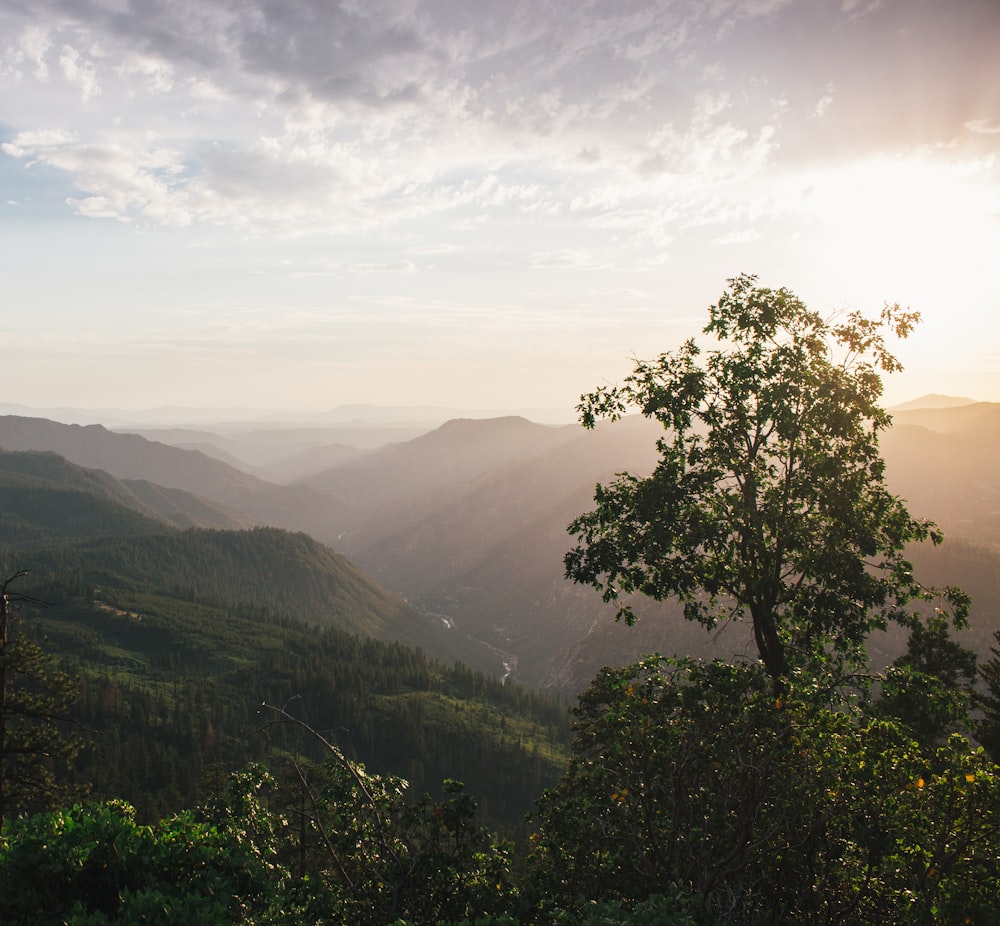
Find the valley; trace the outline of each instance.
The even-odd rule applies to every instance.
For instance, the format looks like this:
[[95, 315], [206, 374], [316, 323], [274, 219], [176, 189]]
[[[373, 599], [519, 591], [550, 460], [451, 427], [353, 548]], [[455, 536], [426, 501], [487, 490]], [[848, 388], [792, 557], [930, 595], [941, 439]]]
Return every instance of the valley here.
[[[400, 421], [311, 429], [249, 426], [221, 437], [203, 428], [199, 440], [231, 455], [230, 462], [132, 433], [9, 416], [0, 418], [0, 446], [7, 450], [47, 450], [90, 470], [99, 470], [127, 484], [136, 504], [156, 488], [158, 511], [176, 525], [242, 529], [255, 524], [305, 533], [344, 556], [366, 576], [403, 598], [422, 617], [405, 638], [445, 661], [458, 658], [481, 670], [570, 697], [584, 687], [603, 664], [622, 664], [651, 651], [732, 658], [753, 651], [747, 627], [734, 623], [709, 636], [683, 619], [675, 605], [637, 601], [638, 625], [621, 628], [597, 595], [564, 579], [562, 557], [572, 541], [564, 529], [574, 516], [592, 506], [593, 486], [621, 471], [647, 473], [655, 462], [656, 427], [643, 419], [628, 419], [587, 432], [575, 425], [542, 425], [523, 418], [452, 419], [405, 440], [350, 447], [341, 440], [366, 434], [374, 441], [407, 433]], [[948, 537], [942, 548], [911, 551], [917, 570], [969, 589], [974, 601], [972, 628], [964, 634], [973, 648], [985, 653], [1000, 617], [991, 588], [1000, 529], [1000, 404], [968, 402], [943, 408], [903, 408], [882, 441], [890, 487], [908, 499], [914, 514], [935, 519]], [[898, 634], [873, 641], [873, 654], [888, 662], [900, 648]], [[270, 454], [266, 472], [285, 474], [285, 482], [261, 479], [263, 454]], [[149, 432], [187, 444], [190, 431]], [[276, 455], [287, 438], [287, 457]]]
[[[755, 652], [747, 625], [735, 621], [707, 634], [670, 603], [636, 601], [636, 626], [615, 624], [612, 606], [562, 575], [568, 522], [592, 505], [594, 485], [624, 470], [644, 474], [655, 464], [656, 427], [634, 417], [587, 432], [574, 425], [542, 425], [523, 418], [452, 419], [410, 438], [364, 448], [340, 443], [338, 430], [311, 431], [305, 448], [301, 428], [290, 433], [284, 458], [281, 428], [220, 437], [200, 432], [217, 455], [99, 426], [0, 416], [0, 561], [7, 573], [29, 568], [32, 594], [52, 604], [30, 618], [29, 626], [82, 676], [81, 722], [94, 729], [79, 773], [101, 783], [96, 794], [123, 795], [151, 817], [198, 800], [217, 766], [237, 767], [290, 744], [264, 742], [252, 719], [260, 702], [294, 703], [324, 728], [332, 723], [349, 755], [404, 774], [421, 790], [458, 771], [485, 800], [491, 817], [514, 827], [544, 785], [556, 781], [569, 737], [567, 706], [603, 666], [627, 664], [650, 652], [752, 661]], [[950, 408], [904, 409], [883, 442], [890, 486], [908, 498], [915, 514], [937, 519], [949, 537], [941, 547], [912, 550], [916, 571], [927, 584], [957, 584], [973, 596], [971, 628], [957, 636], [984, 659], [1000, 624], [1000, 481], [997, 476], [1000, 405], [970, 404]], [[869, 640], [873, 666], [885, 666], [903, 651], [906, 636], [897, 628]], [[158, 434], [188, 444], [188, 429]]]

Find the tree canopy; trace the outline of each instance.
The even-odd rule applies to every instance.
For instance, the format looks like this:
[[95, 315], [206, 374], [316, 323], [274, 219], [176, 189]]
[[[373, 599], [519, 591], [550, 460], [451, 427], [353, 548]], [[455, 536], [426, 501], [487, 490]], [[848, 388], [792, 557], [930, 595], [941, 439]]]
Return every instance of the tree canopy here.
[[[637, 592], [659, 601], [674, 597], [683, 603], [685, 616], [711, 627], [721, 620], [750, 618], [759, 656], [777, 688], [795, 666], [825, 664], [838, 668], [861, 662], [867, 635], [892, 621], [912, 626], [918, 619], [914, 603], [939, 597], [919, 584], [903, 551], [910, 542], [942, 540], [934, 523], [910, 516], [905, 503], [886, 488], [878, 436], [892, 421], [881, 405], [882, 375], [902, 368], [886, 345], [886, 336], [907, 337], [920, 315], [888, 304], [876, 319], [853, 311], [837, 322], [824, 319], [788, 290], [763, 288], [751, 274], [730, 279], [703, 331], [717, 345], [705, 351], [693, 339], [651, 361], [638, 360], [625, 382], [584, 395], [578, 408], [585, 427], [635, 411], [658, 421], [666, 431], [656, 444], [661, 457], [651, 476], [620, 474], [610, 485], [597, 485], [595, 509], [578, 517], [568, 528], [578, 543], [564, 558], [568, 578], [597, 587], [606, 601], [620, 604], [619, 616], [632, 623], [632, 606], [621, 598]], [[954, 588], [943, 592], [957, 625], [964, 624], [968, 599]]]
[[11, 584], [28, 574], [22, 569], [0, 583], [0, 831], [11, 814], [57, 806], [77, 790], [63, 783], [57, 773], [79, 750], [78, 739], [63, 732], [60, 723], [75, 694], [75, 680], [57, 667], [55, 661], [33, 640], [22, 632], [15, 637], [9, 630], [18, 621], [10, 606], [17, 603], [41, 603], [30, 596], [10, 591]]

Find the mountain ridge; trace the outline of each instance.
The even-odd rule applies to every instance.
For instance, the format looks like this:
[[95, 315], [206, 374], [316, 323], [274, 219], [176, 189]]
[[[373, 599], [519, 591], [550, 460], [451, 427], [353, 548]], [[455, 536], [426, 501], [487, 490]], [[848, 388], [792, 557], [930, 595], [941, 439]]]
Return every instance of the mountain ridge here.
[[[625, 470], [641, 475], [655, 466], [659, 425], [636, 415], [589, 431], [571, 426], [552, 427], [516, 418], [453, 421], [410, 441], [385, 447], [292, 486], [316, 501], [307, 512], [287, 508], [277, 526], [305, 532], [340, 551], [376, 582], [399, 593], [423, 613], [438, 615], [457, 631], [495, 648], [519, 680], [534, 686], [583, 688], [607, 658], [622, 663], [648, 652], [714, 654], [748, 652], [745, 626], [733, 625], [715, 642], [687, 623], [670, 604], [639, 601], [640, 629], [614, 628], [614, 610], [590, 589], [575, 586], [564, 578], [563, 556], [572, 544], [565, 525], [593, 505], [594, 486]], [[914, 515], [935, 519], [949, 536], [975, 543], [1000, 545], [1000, 440], [988, 439], [997, 407], [990, 402], [902, 413], [881, 439], [890, 490], [904, 495]], [[1000, 612], [988, 601], [973, 605], [983, 627], [1000, 627]], [[947, 423], [943, 430], [930, 430], [915, 417], [927, 413]]]

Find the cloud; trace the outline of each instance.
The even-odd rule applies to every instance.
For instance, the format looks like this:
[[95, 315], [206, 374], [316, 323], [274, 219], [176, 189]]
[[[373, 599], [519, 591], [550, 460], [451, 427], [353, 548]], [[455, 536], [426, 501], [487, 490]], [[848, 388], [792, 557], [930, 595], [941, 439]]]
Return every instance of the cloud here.
[[987, 135], [1000, 134], [1000, 116], [987, 119], [976, 119], [970, 120], [965, 123], [965, 128], [974, 133]]
[[173, 188], [184, 169], [175, 150], [154, 147], [132, 148], [115, 145], [95, 146], [79, 143], [73, 134], [59, 130], [20, 133], [10, 142], [0, 146], [5, 153], [33, 164], [41, 163], [66, 171], [74, 177], [74, 185], [87, 195], [69, 198], [66, 202], [80, 214], [94, 218], [113, 218], [124, 220], [140, 217], [162, 224], [185, 225], [192, 220], [191, 210], [173, 194]]
[[[145, 90], [153, 95], [169, 93], [174, 87], [174, 68], [169, 61], [136, 53], [128, 53], [116, 70], [119, 77], [128, 82], [139, 81]], [[213, 98], [211, 90], [204, 90], [201, 95], [208, 99]], [[199, 82], [203, 88], [204, 83]]]
[[45, 129], [39, 130], [26, 131], [18, 133], [11, 142], [3, 143], [0, 147], [4, 152], [13, 157], [29, 159], [36, 153], [56, 150], [67, 147], [76, 141], [76, 135], [66, 130], [58, 129]]
[[79, 51], [68, 45], [64, 45], [59, 55], [59, 65], [63, 74], [70, 83], [79, 88], [82, 98], [85, 103], [101, 92], [97, 79], [97, 73], [93, 62], [84, 58]]
[[531, 269], [583, 269], [595, 266], [592, 255], [584, 251], [569, 249], [555, 251], [542, 252], [531, 255], [530, 263]]
[[[279, 235], [407, 229], [433, 218], [455, 230], [500, 217], [538, 224], [585, 212], [585, 226], [660, 244], [693, 221], [724, 221], [734, 211], [717, 205], [754, 177], [763, 182], [787, 139], [809, 139], [823, 113], [830, 132], [850, 101], [835, 68], [854, 68], [836, 55], [786, 79], [807, 51], [787, 44], [776, 27], [770, 44], [758, 42], [765, 25], [822, 14], [787, 0], [716, 0], [710, 3], [628, 0], [612, 3], [529, 5], [489, 0], [467, 5], [391, 0], [351, 3], [305, 0], [283, 3], [260, 0], [136, 0], [128, 5], [74, 0], [37, 0], [33, 5], [0, 11], [0, 79], [20, 88], [4, 118], [16, 137], [3, 149], [8, 155], [63, 170], [79, 191], [69, 204], [84, 215], [171, 225], [204, 224]], [[862, 5], [845, 1], [842, 11], [824, 7], [822, 37], [835, 17], [854, 17]], [[992, 130], [989, 119], [967, 121], [967, 129], [984, 137]], [[58, 144], [43, 141], [44, 132], [63, 133]]]
[[703, 182], [723, 182], [755, 173], [764, 167], [774, 147], [775, 126], [768, 124], [751, 129], [721, 118], [730, 105], [728, 94], [716, 91], [705, 91], [695, 96], [688, 128], [679, 132], [673, 123], [666, 124], [650, 135], [645, 154], [639, 164], [639, 172], [647, 174], [669, 173], [676, 175], [699, 175]]
[[380, 275], [413, 274], [416, 270], [416, 264], [408, 259], [389, 263], [363, 262], [329, 262], [321, 269], [317, 270], [297, 271], [291, 275], [299, 277], [330, 276], [350, 277]]
[[842, 0], [841, 6], [841, 10], [845, 13], [849, 14], [853, 17], [862, 17], [883, 8], [885, 4], [885, 0]]
[[827, 85], [825, 94], [819, 99], [813, 108], [812, 112], [812, 116], [819, 118], [825, 115], [834, 102], [835, 87], [833, 83]]
[[30, 63], [34, 65], [33, 75], [38, 81], [45, 82], [49, 77], [49, 68], [46, 59], [46, 55], [51, 45], [47, 28], [41, 25], [31, 25], [24, 29], [16, 42], [4, 57], [5, 70], [10, 70], [18, 73], [21, 63]]
[[727, 233], [714, 239], [714, 243], [720, 245], [734, 245], [743, 244], [758, 240], [762, 238], [762, 233], [756, 229], [739, 229]]

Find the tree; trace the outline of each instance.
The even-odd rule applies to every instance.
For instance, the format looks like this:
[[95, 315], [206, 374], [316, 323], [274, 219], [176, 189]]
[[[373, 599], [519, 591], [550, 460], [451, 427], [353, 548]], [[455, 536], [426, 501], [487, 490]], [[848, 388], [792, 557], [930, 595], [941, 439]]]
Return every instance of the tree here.
[[977, 654], [951, 638], [945, 618], [935, 614], [924, 624], [915, 625], [911, 631], [906, 653], [895, 660], [882, 679], [882, 694], [877, 706], [880, 713], [899, 719], [922, 744], [943, 744], [952, 732], [969, 732], [972, 728], [971, 712], [974, 696], [973, 687], [977, 678]]
[[[992, 658], [979, 667], [979, 672], [986, 685], [986, 690], [977, 694], [975, 698], [976, 706], [980, 708], [983, 715], [977, 726], [977, 737], [995, 761], [1000, 761], [1000, 647], [991, 647]], [[996, 631], [993, 635], [999, 646], [1000, 644], [1000, 631]]]
[[278, 916], [282, 905], [281, 888], [288, 883], [287, 872], [274, 864], [276, 844], [259, 792], [267, 783], [255, 769], [236, 776], [229, 789], [229, 800], [219, 800], [214, 808], [183, 811], [150, 827], [137, 824], [135, 808], [120, 800], [68, 807], [12, 821], [0, 842], [0, 921], [11, 926], [104, 926], [145, 923], [225, 924], [265, 922], [271, 924], [309, 921]]
[[[661, 458], [650, 477], [621, 474], [608, 486], [597, 485], [594, 510], [578, 517], [569, 527], [578, 544], [565, 556], [566, 576], [601, 590], [605, 602], [620, 602], [619, 616], [632, 623], [635, 614], [621, 596], [639, 592], [658, 601], [675, 598], [683, 603], [685, 616], [711, 627], [721, 620], [750, 618], [759, 657], [779, 692], [793, 667], [824, 664], [838, 670], [862, 662], [868, 633], [892, 621], [912, 626], [919, 620], [913, 604], [935, 596], [918, 583], [903, 552], [908, 543], [942, 538], [932, 522], [911, 517], [903, 501], [887, 490], [877, 439], [891, 419], [880, 406], [883, 374], [902, 368], [885, 344], [887, 333], [905, 339], [920, 316], [888, 304], [875, 320], [854, 311], [836, 325], [810, 310], [787, 289], [763, 289], [751, 275], [730, 280], [703, 331], [719, 344], [704, 354], [694, 339], [652, 361], [638, 361], [622, 385], [603, 387], [580, 399], [581, 422], [592, 429], [599, 418], [618, 419], [632, 409], [658, 421], [667, 432], [656, 442]], [[966, 621], [969, 599], [953, 588], [945, 592], [956, 625]]]
[[0, 828], [13, 813], [47, 809], [55, 806], [70, 794], [71, 789], [57, 780], [57, 766], [72, 759], [80, 747], [75, 739], [64, 734], [59, 724], [75, 694], [74, 680], [56, 667], [53, 659], [33, 640], [21, 632], [15, 640], [10, 631], [17, 618], [11, 609], [13, 603], [41, 603], [29, 595], [9, 591], [10, 584], [28, 574], [22, 570], [7, 578], [0, 586]]
[[621, 901], [629, 906], [680, 890], [699, 923], [997, 923], [997, 888], [1000, 866], [1000, 769], [957, 734], [940, 747], [922, 746], [896, 721], [867, 716], [856, 707], [830, 703], [825, 690], [793, 680], [778, 710], [767, 675], [759, 665], [649, 657], [633, 666], [604, 669], [579, 700], [571, 764], [561, 784], [545, 793], [535, 817], [533, 893], [549, 904], [588, 908], [595, 902]]
[[510, 846], [476, 823], [477, 805], [458, 780], [446, 779], [443, 783], [444, 800], [434, 802], [428, 794], [408, 800], [408, 782], [395, 776], [375, 774], [348, 758], [334, 743], [285, 708], [264, 704], [261, 709], [273, 718], [267, 726], [282, 725], [300, 732], [323, 752], [326, 760], [322, 768], [305, 763], [295, 754], [288, 757], [301, 790], [286, 815], [295, 821], [287, 836], [303, 871], [326, 890], [327, 915], [338, 922], [431, 924], [501, 914], [515, 903], [518, 895], [510, 873]]

